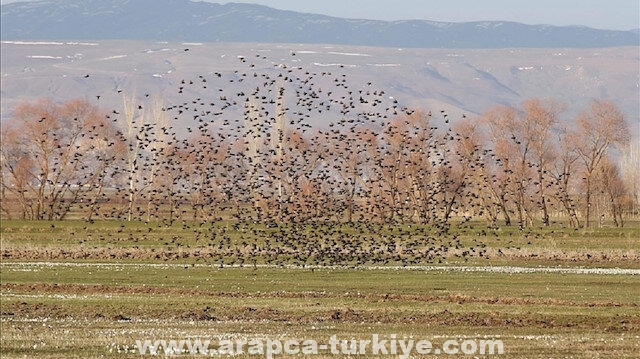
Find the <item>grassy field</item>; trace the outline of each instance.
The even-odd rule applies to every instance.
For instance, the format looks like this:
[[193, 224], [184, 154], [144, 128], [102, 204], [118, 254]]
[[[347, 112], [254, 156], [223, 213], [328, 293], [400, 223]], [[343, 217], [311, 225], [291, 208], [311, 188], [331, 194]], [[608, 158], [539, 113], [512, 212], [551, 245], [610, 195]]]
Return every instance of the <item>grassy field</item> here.
[[[385, 338], [428, 340], [438, 349], [448, 340], [502, 340], [505, 355], [412, 355], [416, 357], [600, 358], [635, 358], [640, 349], [640, 230], [635, 222], [625, 229], [538, 229], [522, 231], [512, 228], [490, 229], [478, 223], [468, 223], [445, 230], [412, 226], [334, 225], [271, 227], [227, 222], [204, 226], [186, 223], [172, 225], [111, 222], [33, 222], [3, 221], [0, 274], [2, 358], [69, 358], [140, 357], [135, 340], [211, 340], [214, 344], [226, 339], [314, 340], [326, 344], [334, 334], [339, 339], [371, 340], [373, 333]], [[295, 355], [291, 357], [346, 358], [322, 350], [319, 355]], [[237, 358], [264, 357], [245, 353]]]

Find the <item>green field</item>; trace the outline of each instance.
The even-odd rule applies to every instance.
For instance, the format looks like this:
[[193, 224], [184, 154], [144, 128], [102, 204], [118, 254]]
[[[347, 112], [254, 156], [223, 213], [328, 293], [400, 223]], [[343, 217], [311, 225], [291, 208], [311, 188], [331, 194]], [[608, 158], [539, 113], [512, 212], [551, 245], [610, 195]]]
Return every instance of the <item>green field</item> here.
[[[548, 228], [523, 231], [511, 228], [490, 229], [478, 223], [467, 223], [442, 231], [427, 227], [367, 225], [292, 225], [272, 227], [226, 222], [203, 226], [187, 223], [173, 225], [112, 222], [34, 222], [2, 221], [2, 262], [0, 266], [2, 358], [76, 358], [139, 357], [135, 340], [210, 340], [214, 344], [226, 339], [314, 340], [326, 344], [334, 334], [339, 339], [370, 340], [374, 333], [383, 338], [430, 340], [437, 349], [446, 341], [497, 339], [504, 342], [504, 355], [413, 355], [417, 357], [589, 358], [635, 358], [640, 349], [640, 232], [636, 222], [624, 229], [579, 229]], [[319, 355], [295, 355], [291, 357], [344, 358], [322, 350]], [[233, 358], [263, 358], [245, 353]]]

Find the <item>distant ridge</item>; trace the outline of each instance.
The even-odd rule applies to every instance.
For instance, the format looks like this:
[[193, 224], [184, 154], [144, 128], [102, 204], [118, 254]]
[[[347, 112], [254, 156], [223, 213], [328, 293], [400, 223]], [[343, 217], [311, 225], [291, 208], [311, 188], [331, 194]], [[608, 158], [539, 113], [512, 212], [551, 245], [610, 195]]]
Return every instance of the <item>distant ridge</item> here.
[[47, 0], [43, 1], [11, 3], [1, 6], [1, 40], [94, 40], [117, 39], [167, 41], [238, 42], [333, 44], [386, 47], [431, 48], [549, 48], [553, 47], [590, 48], [640, 45], [640, 32], [636, 30], [622, 31], [602, 30], [579, 26], [564, 27], [489, 21], [479, 22], [451, 23], [413, 20], [409, 21], [381, 21], [341, 18], [279, 10], [260, 5], [231, 3], [221, 4], [180, 0]]

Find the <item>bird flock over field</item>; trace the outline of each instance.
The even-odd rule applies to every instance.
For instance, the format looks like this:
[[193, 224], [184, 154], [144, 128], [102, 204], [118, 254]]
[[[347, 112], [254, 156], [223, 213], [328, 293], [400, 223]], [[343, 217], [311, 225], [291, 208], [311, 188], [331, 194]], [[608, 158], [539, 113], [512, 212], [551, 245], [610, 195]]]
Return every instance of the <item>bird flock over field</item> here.
[[[347, 213], [347, 221], [371, 219], [388, 222], [400, 222], [418, 216], [420, 221], [436, 222], [440, 209], [447, 206], [437, 195], [449, 184], [445, 177], [452, 167], [446, 153], [452, 150], [445, 144], [455, 137], [451, 131], [437, 135], [433, 122], [435, 117], [400, 105], [398, 100], [374, 86], [373, 81], [353, 83], [346, 74], [339, 71], [344, 65], [334, 66], [337, 71], [317, 71], [270, 60], [261, 53], [250, 56], [237, 56], [237, 69], [231, 71], [213, 70], [206, 73], [179, 80], [174, 91], [184, 99], [181, 103], [165, 104], [147, 93], [141, 101], [118, 89], [124, 100], [124, 109], [112, 111], [107, 117], [119, 126], [118, 137], [127, 146], [120, 155], [120, 167], [110, 177], [128, 177], [103, 193], [104, 201], [113, 196], [130, 205], [125, 211], [116, 206], [101, 215], [113, 218], [161, 219], [161, 213], [171, 221], [185, 218], [188, 211], [195, 220], [213, 220], [221, 213], [234, 212], [235, 217], [259, 222], [342, 221]], [[410, 206], [408, 197], [423, 206], [421, 213]], [[398, 189], [412, 181], [417, 190]], [[397, 201], [394, 208], [382, 208], [388, 201]], [[448, 124], [447, 113], [441, 112], [441, 118]], [[401, 166], [412, 167], [409, 175]], [[397, 156], [406, 157], [400, 165]], [[292, 50], [289, 55], [294, 58], [298, 55]]]
[[[330, 265], [398, 264], [409, 265], [439, 262], [448, 257], [488, 257], [488, 252], [480, 242], [464, 245], [449, 230], [454, 216], [458, 226], [466, 226], [474, 214], [482, 212], [477, 179], [484, 175], [482, 157], [487, 155], [470, 135], [455, 130], [446, 112], [433, 113], [409, 109], [372, 81], [352, 81], [341, 65], [313, 69], [272, 60], [260, 53], [249, 56], [237, 56], [236, 70], [217, 69], [214, 60], [211, 71], [180, 79], [172, 90], [183, 100], [169, 105], [150, 92], [140, 96], [118, 87], [113, 91], [123, 99], [123, 107], [106, 113], [102, 122], [87, 122], [78, 137], [88, 139], [74, 143], [68, 164], [55, 163], [60, 174], [72, 168], [80, 173], [75, 178], [50, 180], [51, 197], [63, 198], [57, 204], [43, 207], [39, 218], [59, 219], [72, 214], [92, 222], [97, 219], [144, 222], [150, 231], [129, 236], [129, 240], [142, 240], [180, 222], [201, 250], [181, 252], [203, 259], [207, 256], [217, 264], [244, 264], [262, 257], [267, 264]], [[222, 232], [219, 223], [234, 223], [233, 237]], [[180, 236], [173, 236], [165, 245], [182, 247]], [[43, 141], [65, 136], [43, 132]], [[288, 55], [293, 59], [300, 56], [293, 50]], [[108, 94], [95, 95], [97, 103]], [[67, 193], [53, 194], [63, 186]], [[60, 126], [61, 132], [75, 126]]]
[[[499, 105], [478, 117], [455, 117], [441, 110], [430, 111], [408, 108], [373, 77], [365, 79], [348, 70], [355, 65], [309, 62], [308, 51], [292, 51], [276, 60], [264, 55], [270, 51], [246, 49], [245, 55], [213, 57], [209, 68], [165, 73], [170, 86], [158, 94], [151, 90], [138, 93], [126, 85], [93, 95], [94, 100], [72, 100], [60, 105], [44, 100], [20, 105], [14, 110], [13, 121], [2, 131], [2, 217], [52, 221], [78, 217], [92, 224], [96, 221], [122, 222], [122, 231], [97, 235], [100, 241], [162, 241], [167, 250], [159, 254], [139, 249], [108, 256], [175, 258], [192, 257], [224, 265], [251, 263], [312, 265], [419, 264], [439, 262], [448, 258], [484, 258], [505, 254], [467, 238], [497, 235], [500, 220], [509, 228], [515, 218], [522, 236], [538, 222], [545, 227], [555, 224], [553, 216], [562, 213], [574, 229], [581, 227], [582, 187], [596, 182], [599, 203], [610, 205], [615, 226], [622, 223], [622, 214], [613, 197], [616, 184], [623, 183], [603, 148], [597, 157], [586, 158], [592, 118], [606, 112], [610, 133], [600, 131], [613, 143], [624, 145], [627, 131], [622, 115], [611, 101], [595, 101], [576, 120], [579, 130], [562, 129], [556, 120], [561, 106], [552, 100], [527, 99], [521, 109]], [[186, 67], [195, 51], [179, 49], [164, 64], [181, 63]], [[115, 97], [123, 104], [105, 112], [100, 106]], [[75, 79], [90, 85], [98, 75], [82, 73]], [[93, 252], [81, 250], [80, 257], [104, 256], [100, 249]], [[605, 164], [595, 169], [580, 164], [600, 161]], [[128, 230], [131, 225], [142, 224], [147, 231]], [[181, 234], [166, 234], [182, 225]], [[481, 217], [482, 226], [471, 219]]]
[[[370, 81], [355, 83], [341, 70], [345, 65], [335, 65], [335, 71], [315, 71], [298, 66], [272, 61], [261, 53], [251, 56], [237, 56], [238, 69], [224, 72], [216, 70], [180, 80], [175, 91], [186, 100], [180, 103], [156, 106], [151, 119], [144, 118], [147, 104], [133, 105], [115, 120], [127, 130], [129, 162], [136, 162], [129, 176], [136, 184], [117, 189], [123, 202], [131, 201], [128, 213], [116, 207], [106, 216], [170, 223], [181, 220], [185, 228], [194, 232], [196, 241], [208, 242], [210, 260], [220, 264], [249, 264], [263, 257], [265, 264], [328, 265], [357, 265], [441, 263], [446, 257], [489, 257], [481, 242], [465, 247], [457, 237], [448, 235], [449, 223], [438, 214], [452, 199], [438, 196], [443, 184], [434, 185], [435, 174], [448, 175], [441, 167], [452, 167], [445, 155], [445, 143], [454, 139], [451, 129], [437, 138], [432, 116], [409, 109]], [[429, 208], [417, 215], [406, 205], [384, 210], [376, 202], [388, 202], [393, 183], [375, 184], [366, 177], [404, 176], [396, 166], [400, 147], [410, 156], [419, 156], [403, 164], [414, 167], [412, 175], [422, 181], [422, 204]], [[211, 225], [231, 214], [239, 239], [212, 229]], [[405, 222], [412, 217], [431, 226], [407, 231], [385, 227], [391, 223]], [[382, 167], [380, 174], [368, 168], [371, 163]], [[182, 137], [174, 124], [180, 124], [187, 132]], [[175, 237], [167, 245], [180, 245], [180, 239]], [[441, 111], [441, 119], [448, 124], [447, 114]], [[290, 51], [291, 59], [299, 55]], [[365, 195], [374, 199], [367, 203]]]

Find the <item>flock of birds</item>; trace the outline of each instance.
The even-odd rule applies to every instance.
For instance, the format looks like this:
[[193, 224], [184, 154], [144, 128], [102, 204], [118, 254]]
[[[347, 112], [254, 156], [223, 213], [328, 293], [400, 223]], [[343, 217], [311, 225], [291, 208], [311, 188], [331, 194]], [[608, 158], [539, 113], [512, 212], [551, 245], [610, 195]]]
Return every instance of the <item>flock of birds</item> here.
[[[471, 243], [463, 243], [458, 235], [425, 227], [407, 227], [389, 226], [362, 222], [355, 224], [327, 224], [314, 226], [298, 225], [258, 229], [241, 225], [234, 229], [242, 233], [237, 241], [229, 241], [229, 237], [222, 233], [220, 239], [213, 238], [217, 256], [211, 256], [211, 262], [220, 265], [241, 265], [256, 264], [257, 258], [262, 259], [264, 264], [271, 265], [322, 266], [370, 266], [387, 265], [410, 266], [441, 263], [453, 259], [467, 261], [472, 258], [489, 259], [486, 244], [474, 239]], [[235, 246], [230, 245], [235, 242]]]
[[[452, 122], [445, 110], [435, 114], [405, 107], [395, 98], [369, 80], [351, 78], [348, 69], [355, 65], [312, 63], [294, 51], [278, 61], [272, 61], [260, 50], [249, 56], [228, 57], [219, 63], [213, 61], [211, 70], [181, 76], [179, 71], [172, 72], [173, 86], [163, 93], [173, 102], [168, 104], [150, 91], [139, 97], [128, 88], [116, 87], [113, 92], [95, 95], [99, 106], [102, 98], [122, 98], [123, 106], [109, 112], [103, 122], [87, 123], [82, 134], [61, 133], [78, 127], [76, 123], [63, 123], [58, 134], [50, 126], [51, 119], [41, 118], [41, 140], [57, 147], [58, 157], [45, 166], [51, 173], [41, 173], [52, 193], [40, 195], [37, 204], [22, 190], [23, 215], [37, 207], [35, 218], [62, 219], [72, 210], [90, 220], [96, 218], [172, 222], [182, 220], [213, 222], [226, 219], [264, 223], [354, 222], [370, 221], [384, 223], [421, 223], [435, 226], [446, 225], [454, 216], [469, 222], [472, 216], [486, 217], [494, 226], [501, 217], [510, 225], [510, 217], [517, 214], [521, 228], [533, 222], [531, 214], [540, 211], [554, 195], [564, 206], [572, 200], [563, 200], [562, 175], [536, 182], [532, 178], [543, 171], [532, 162], [525, 169], [511, 168], [510, 154], [502, 155], [481, 143], [476, 132], [476, 121], [465, 116]], [[185, 49], [176, 56], [190, 56], [195, 52]], [[76, 141], [64, 147], [65, 136]], [[83, 81], [92, 81], [94, 76], [85, 74]]]
[[[96, 232], [97, 228], [87, 224], [84, 230], [71, 233], [82, 238], [88, 233], [107, 248], [109, 252], [99, 250], [70, 252], [64, 254], [75, 258], [100, 259], [154, 259], [163, 261], [180, 260], [222, 267], [229, 266], [253, 266], [264, 265], [277, 267], [292, 266], [314, 268], [323, 267], [400, 266], [406, 267], [452, 262], [465, 262], [471, 259], [479, 260], [504, 254], [501, 249], [491, 250], [479, 239], [463, 240], [460, 236], [478, 235], [498, 235], [494, 232], [482, 233], [467, 225], [451, 232], [426, 226], [400, 226], [368, 222], [346, 223], [288, 224], [258, 225], [248, 222], [239, 221], [225, 224], [184, 224], [168, 228], [162, 223], [149, 223], [144, 226], [123, 224], [117, 231], [103, 230]], [[123, 241], [129, 244], [125, 249], [121, 249]], [[147, 249], [150, 243], [154, 243], [151, 252]], [[89, 240], [82, 239], [80, 245]]]
[[[316, 266], [329, 265], [413, 265], [440, 263], [447, 258], [489, 257], [480, 241], [466, 247], [456, 235], [450, 235], [447, 219], [439, 220], [439, 212], [451, 200], [437, 195], [447, 183], [445, 167], [452, 168], [446, 144], [460, 137], [449, 129], [437, 136], [432, 115], [418, 112], [400, 105], [398, 100], [368, 81], [353, 84], [346, 73], [307, 70], [300, 66], [271, 61], [263, 54], [250, 57], [237, 56], [239, 69], [228, 71], [217, 70], [178, 81], [176, 95], [193, 98], [171, 105], [154, 103], [148, 92], [142, 99], [128, 98], [126, 90], [116, 89], [125, 100], [124, 109], [112, 111], [107, 117], [119, 127], [118, 137], [126, 145], [119, 166], [112, 176], [123, 175], [120, 184], [103, 193], [104, 200], [96, 206], [96, 213], [105, 218], [146, 221], [149, 231], [141, 235], [143, 239], [157, 236], [153, 222], [161, 226], [182, 222], [184, 231], [195, 238], [195, 246], [204, 249], [197, 259], [225, 266], [251, 264]], [[402, 164], [413, 169], [411, 175], [423, 181], [422, 205], [430, 208], [418, 214], [420, 220], [429, 222], [430, 226], [407, 227], [391, 225], [416, 217], [416, 212], [403, 202], [388, 211], [383, 203], [399, 197], [388, 177], [385, 185], [374, 185], [368, 177], [397, 176], [399, 151], [415, 158]], [[181, 236], [174, 236], [164, 245], [185, 249]], [[234, 217], [232, 228], [217, 225], [224, 217]], [[382, 172], [374, 174], [370, 165], [378, 166]], [[444, 110], [440, 116], [447, 125], [449, 120]], [[289, 55], [294, 61], [299, 57], [293, 50]], [[365, 196], [372, 198], [369, 202], [361, 200]]]
[[[196, 247], [205, 249], [209, 259], [221, 264], [248, 264], [262, 258], [266, 264], [329, 265], [399, 264], [412, 265], [441, 262], [447, 258], [489, 257], [483, 243], [463, 244], [451, 228], [453, 216], [462, 217], [455, 225], [473, 230], [471, 217], [496, 206], [495, 200], [482, 197], [489, 185], [499, 180], [487, 172], [484, 159], [495, 156], [476, 142], [469, 120], [453, 122], [443, 110], [438, 114], [412, 110], [369, 81], [352, 81], [341, 65], [333, 66], [339, 71], [314, 71], [300, 66], [299, 55], [292, 51], [288, 63], [270, 61], [265, 55], [238, 56], [235, 70], [218, 69], [178, 80], [173, 94], [185, 100], [167, 105], [150, 92], [138, 97], [119, 87], [114, 94], [123, 98], [123, 107], [107, 113], [104, 123], [93, 124], [86, 132], [98, 166], [87, 166], [88, 171], [102, 171], [86, 176], [98, 182], [68, 188], [76, 195], [74, 203], [61, 203], [92, 222], [97, 218], [124, 221], [145, 222], [149, 232], [128, 236], [134, 241], [160, 237], [165, 229], [182, 222], [184, 235], [193, 236]], [[165, 245], [183, 247], [184, 241], [176, 234]], [[79, 158], [88, 159], [83, 146], [76, 146]], [[108, 94], [96, 95], [98, 102]]]
[[[240, 220], [281, 222], [374, 220], [386, 222], [413, 220], [435, 223], [448, 220], [457, 202], [442, 193], [454, 187], [454, 197], [462, 194], [464, 179], [451, 176], [454, 166], [450, 152], [463, 156], [451, 143], [463, 143], [471, 139], [449, 130], [438, 133], [435, 116], [402, 106], [399, 101], [369, 81], [354, 83], [345, 72], [314, 71], [298, 66], [300, 56], [291, 50], [289, 63], [270, 61], [265, 55], [237, 56], [237, 68], [231, 71], [217, 70], [179, 80], [175, 95], [186, 99], [180, 103], [159, 105], [148, 92], [141, 100], [128, 96], [126, 89], [115, 90], [125, 99], [125, 109], [112, 111], [107, 117], [120, 127], [119, 138], [128, 146], [115, 173], [127, 179], [102, 194], [104, 200], [94, 208], [113, 206], [99, 211], [103, 217], [149, 220], [183, 220], [191, 213], [194, 220], [213, 221], [230, 212]], [[442, 110], [439, 118], [449, 127], [449, 118]], [[114, 197], [130, 206], [118, 206], [108, 199]], [[449, 208], [445, 216], [438, 215], [443, 208]], [[336, 64], [336, 70], [344, 69], [344, 65]]]

